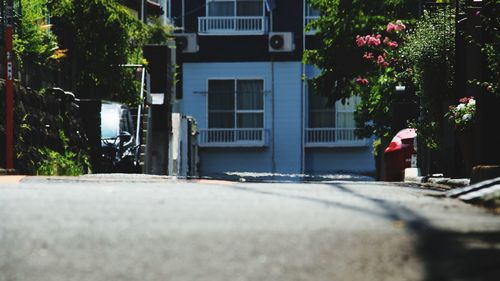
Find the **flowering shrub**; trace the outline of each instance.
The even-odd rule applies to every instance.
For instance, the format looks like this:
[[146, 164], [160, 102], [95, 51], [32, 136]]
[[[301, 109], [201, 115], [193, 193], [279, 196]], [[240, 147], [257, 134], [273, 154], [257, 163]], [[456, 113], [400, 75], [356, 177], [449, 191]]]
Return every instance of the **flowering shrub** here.
[[474, 97], [464, 97], [459, 100], [459, 104], [456, 106], [449, 106], [449, 110], [445, 115], [455, 127], [456, 129], [460, 130], [464, 130], [470, 127], [473, 122], [475, 114], [476, 108], [476, 102]]
[[[401, 20], [397, 20], [395, 23], [389, 22], [386, 28], [387, 37], [380, 34], [374, 34], [362, 36], [357, 35], [355, 41], [357, 47], [368, 50], [364, 52], [363, 59], [374, 64], [383, 69], [388, 68], [392, 62], [396, 62], [396, 49], [399, 45], [397, 41], [390, 38], [388, 36], [398, 36], [400, 32], [406, 29], [406, 27]], [[367, 86], [369, 83], [368, 79], [364, 77], [359, 77], [355, 79], [356, 83], [362, 86]]]

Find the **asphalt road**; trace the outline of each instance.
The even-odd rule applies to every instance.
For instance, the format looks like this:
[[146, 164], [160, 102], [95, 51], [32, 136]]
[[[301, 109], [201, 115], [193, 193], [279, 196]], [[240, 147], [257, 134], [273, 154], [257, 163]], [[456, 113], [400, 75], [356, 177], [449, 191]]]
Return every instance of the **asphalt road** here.
[[25, 178], [20, 184], [0, 180], [0, 281], [139, 280], [341, 280], [490, 280], [500, 280], [500, 217], [453, 199], [442, 198], [442, 193], [404, 185], [368, 182], [290, 183], [255, 183], [212, 181], [185, 181], [143, 176], [116, 175], [112, 177], [86, 177], [78, 179], [57, 179]]

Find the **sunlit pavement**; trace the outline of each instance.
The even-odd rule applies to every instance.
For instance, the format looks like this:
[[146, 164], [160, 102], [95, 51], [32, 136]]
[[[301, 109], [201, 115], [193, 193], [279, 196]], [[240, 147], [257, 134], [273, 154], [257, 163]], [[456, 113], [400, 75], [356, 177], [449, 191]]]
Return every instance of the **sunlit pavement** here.
[[14, 181], [0, 181], [0, 280], [250, 280], [496, 280], [500, 274], [500, 218], [481, 209], [443, 196], [442, 192], [422, 189], [412, 185], [365, 182], [338, 181], [303, 183], [258, 183], [205, 180], [180, 180], [164, 177], [125, 175], [97, 175], [78, 178], [52, 178], [28, 177]]

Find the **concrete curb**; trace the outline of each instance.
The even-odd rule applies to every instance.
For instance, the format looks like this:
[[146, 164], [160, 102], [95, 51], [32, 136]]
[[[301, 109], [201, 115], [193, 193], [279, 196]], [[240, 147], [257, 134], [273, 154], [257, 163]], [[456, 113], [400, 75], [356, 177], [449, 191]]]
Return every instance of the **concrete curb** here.
[[17, 171], [14, 169], [6, 169], [0, 168], [0, 176], [9, 175], [17, 175]]

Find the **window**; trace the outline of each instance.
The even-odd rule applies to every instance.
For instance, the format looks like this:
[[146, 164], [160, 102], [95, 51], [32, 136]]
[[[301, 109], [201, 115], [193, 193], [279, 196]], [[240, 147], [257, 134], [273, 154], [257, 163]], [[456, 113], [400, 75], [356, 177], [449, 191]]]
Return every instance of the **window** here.
[[209, 80], [208, 85], [208, 128], [263, 128], [264, 114], [263, 80]]
[[334, 106], [326, 106], [326, 99], [327, 98], [313, 93], [309, 95], [309, 128], [356, 128], [354, 117], [355, 110], [360, 101], [360, 97], [354, 96], [348, 99], [343, 104], [342, 101], [337, 101]]
[[[316, 9], [311, 7], [309, 3], [306, 3], [305, 8], [305, 26], [306, 26], [311, 22], [314, 20], [318, 19], [320, 16], [320, 11]], [[310, 30], [309, 32], [308, 30], [308, 34], [314, 34], [315, 31], [314, 30]]]
[[355, 96], [348, 99], [343, 103], [342, 101], [337, 101], [334, 106], [326, 106], [326, 98], [316, 94], [311, 93], [309, 96], [309, 128], [306, 129], [306, 145], [310, 147], [341, 146], [363, 146], [367, 144], [365, 140], [357, 138], [355, 134], [356, 126], [354, 117], [354, 113], [357, 105], [360, 101], [359, 97]]
[[207, 15], [210, 17], [232, 17], [236, 16], [240, 17], [251, 16], [264, 16], [264, 2], [261, 0], [208, 0], [207, 7]]
[[309, 98], [309, 128], [335, 128], [335, 108], [331, 106], [326, 106], [326, 98], [314, 93], [310, 93]]
[[208, 129], [199, 129], [200, 135], [200, 145], [205, 146], [237, 146], [260, 147], [266, 145], [266, 133], [264, 129], [264, 109], [263, 80], [253, 79], [214, 79], [208, 81]]
[[313, 18], [317, 18], [321, 15], [320, 14], [319, 10], [316, 9], [311, 7], [309, 3], [307, 3], [306, 6], [306, 17]]

